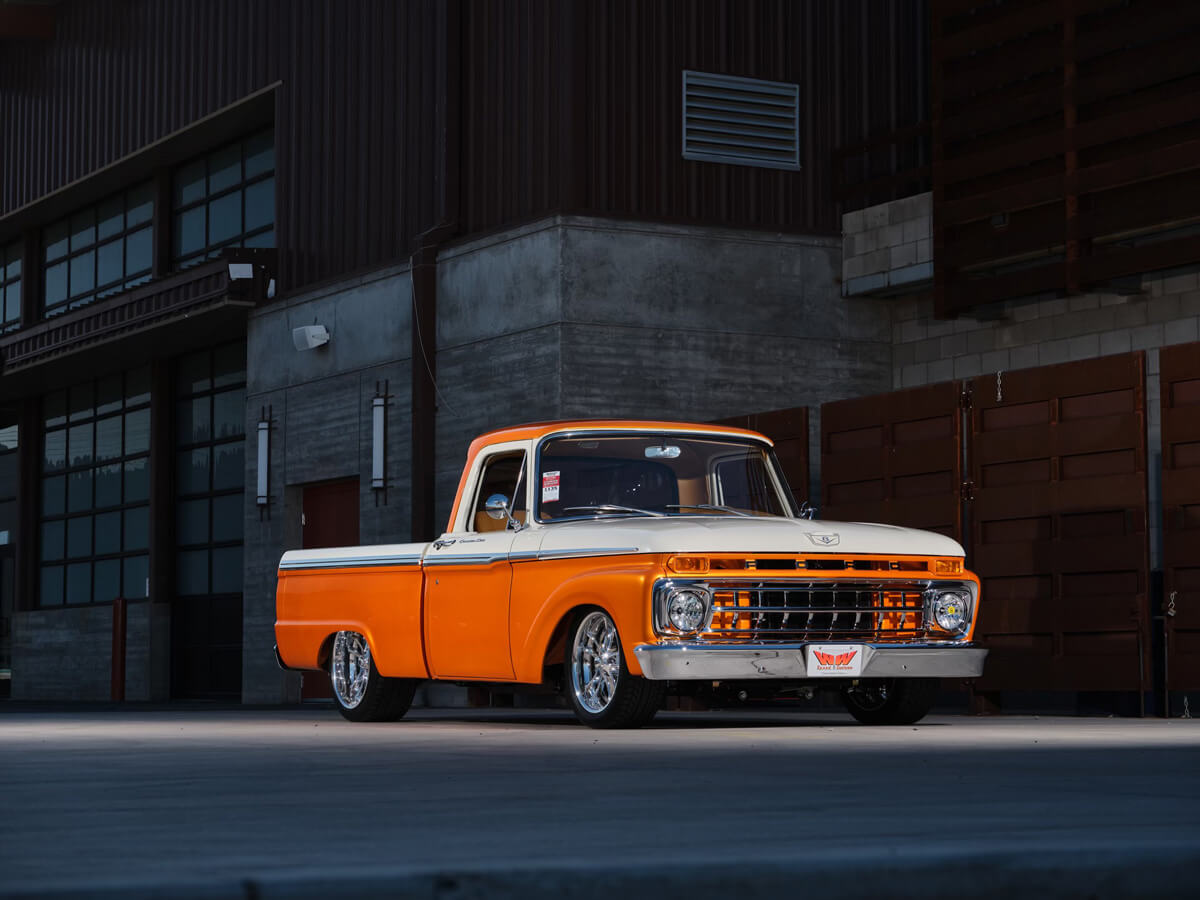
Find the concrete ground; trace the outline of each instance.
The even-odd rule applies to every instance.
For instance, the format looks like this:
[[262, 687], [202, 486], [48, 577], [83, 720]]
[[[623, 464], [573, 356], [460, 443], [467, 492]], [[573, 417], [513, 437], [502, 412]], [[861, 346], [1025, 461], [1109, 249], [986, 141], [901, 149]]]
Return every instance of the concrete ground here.
[[1018, 890], [1049, 896], [1200, 896], [1200, 720], [931, 717], [916, 727], [868, 728], [835, 713], [664, 713], [646, 730], [622, 732], [588, 731], [563, 712], [508, 710], [415, 711], [399, 724], [353, 725], [330, 708], [284, 710], [0, 711], [0, 894], [235, 897], [312, 896], [487, 897], [672, 897], [1007, 896]]

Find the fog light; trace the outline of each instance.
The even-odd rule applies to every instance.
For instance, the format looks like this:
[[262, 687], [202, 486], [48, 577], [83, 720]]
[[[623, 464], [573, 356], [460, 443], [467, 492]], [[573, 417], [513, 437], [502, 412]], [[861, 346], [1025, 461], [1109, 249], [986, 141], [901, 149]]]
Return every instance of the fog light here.
[[968, 598], [965, 594], [954, 592], [947, 592], [938, 594], [933, 603], [933, 616], [938, 628], [950, 633], [961, 633], [966, 630], [968, 622]]
[[676, 592], [671, 598], [668, 605], [668, 619], [672, 626], [680, 632], [687, 633], [698, 631], [703, 625], [707, 610], [707, 604], [704, 598], [696, 592], [684, 590]]

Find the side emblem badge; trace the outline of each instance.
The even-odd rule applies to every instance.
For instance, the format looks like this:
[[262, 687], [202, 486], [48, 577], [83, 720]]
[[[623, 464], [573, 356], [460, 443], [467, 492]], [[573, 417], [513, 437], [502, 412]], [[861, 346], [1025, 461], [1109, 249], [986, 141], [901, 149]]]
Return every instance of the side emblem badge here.
[[839, 533], [808, 533], [808, 536], [813, 543], [822, 546], [831, 546], [839, 544], [840, 538]]

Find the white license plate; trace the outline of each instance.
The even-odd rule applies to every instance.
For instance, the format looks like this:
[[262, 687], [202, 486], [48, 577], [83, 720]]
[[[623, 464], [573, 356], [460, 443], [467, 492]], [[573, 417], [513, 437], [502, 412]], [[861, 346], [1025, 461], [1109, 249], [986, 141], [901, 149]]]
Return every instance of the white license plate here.
[[849, 644], [833, 644], [829, 645], [810, 645], [805, 648], [806, 656], [806, 669], [808, 677], [854, 677], [862, 675], [863, 659], [865, 652], [865, 645]]

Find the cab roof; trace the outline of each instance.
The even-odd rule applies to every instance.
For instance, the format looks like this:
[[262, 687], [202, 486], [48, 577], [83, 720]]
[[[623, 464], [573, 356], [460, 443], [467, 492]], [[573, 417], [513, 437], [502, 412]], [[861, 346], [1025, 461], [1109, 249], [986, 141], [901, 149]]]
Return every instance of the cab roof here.
[[467, 458], [473, 458], [476, 452], [484, 446], [508, 441], [535, 440], [557, 432], [583, 430], [644, 431], [717, 434], [753, 438], [773, 446], [773, 442], [763, 434], [751, 430], [720, 424], [679, 422], [651, 420], [593, 419], [570, 419], [515, 425], [486, 432], [472, 442]]

